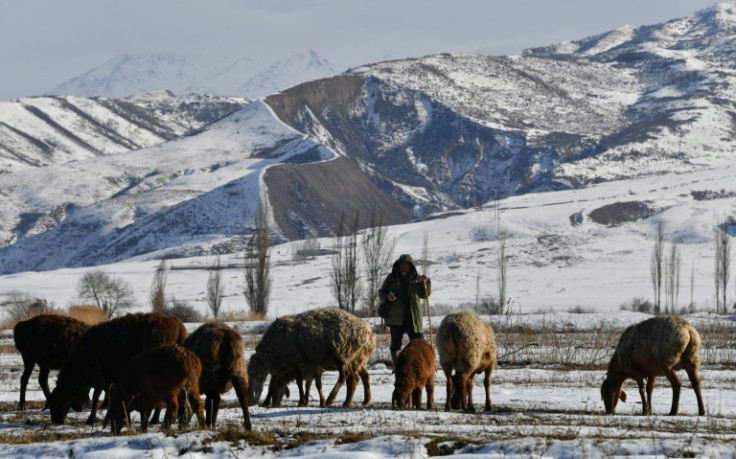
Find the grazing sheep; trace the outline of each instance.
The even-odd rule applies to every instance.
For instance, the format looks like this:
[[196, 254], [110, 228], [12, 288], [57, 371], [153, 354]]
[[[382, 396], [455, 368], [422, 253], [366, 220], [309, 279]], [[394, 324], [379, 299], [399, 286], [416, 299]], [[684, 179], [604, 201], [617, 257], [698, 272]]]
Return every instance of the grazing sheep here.
[[[485, 405], [485, 410], [489, 412], [491, 408], [490, 393], [490, 377], [496, 363], [496, 343], [494, 333], [490, 326], [475, 313], [468, 311], [463, 311], [449, 314], [442, 321], [436, 334], [436, 343], [439, 355], [439, 360], [447, 380], [447, 393], [446, 410], [449, 411], [453, 408], [461, 408], [465, 411], [475, 411], [472, 399], [473, 375], [485, 372], [484, 383], [486, 396]], [[452, 376], [453, 368], [457, 372]]]
[[72, 399], [81, 391], [88, 391], [90, 387], [94, 387], [91, 412], [86, 424], [93, 424], [96, 419], [96, 410], [101, 390], [106, 389], [119, 377], [121, 369], [131, 358], [157, 346], [165, 345], [182, 344], [186, 337], [186, 330], [180, 320], [174, 317], [158, 313], [139, 314], [128, 315], [90, 327], [79, 339], [60, 370], [55, 388], [52, 392], [48, 402], [51, 413], [52, 423], [63, 424]]
[[198, 419], [200, 427], [204, 427], [205, 421], [199, 391], [199, 381], [202, 371], [201, 363], [193, 352], [179, 345], [167, 345], [154, 348], [130, 359], [124, 366], [117, 381], [112, 386], [109, 409], [105, 419], [105, 424], [110, 421], [112, 434], [118, 435], [125, 424], [130, 425], [130, 411], [139, 411], [141, 419], [141, 430], [146, 433], [151, 412], [163, 402], [167, 408], [162, 425], [162, 429], [168, 429], [174, 420], [180, 407], [179, 398], [183, 401], [182, 409], [188, 403]]
[[206, 415], [206, 426], [215, 427], [221, 398], [220, 395], [234, 388], [243, 413], [245, 429], [251, 430], [251, 423], [248, 408], [248, 377], [244, 352], [244, 344], [242, 338], [236, 331], [224, 324], [218, 323], [208, 323], [201, 326], [185, 340], [184, 347], [188, 348], [200, 359], [202, 366], [202, 372], [199, 382], [200, 392], [206, 395], [205, 407]]
[[392, 409], [395, 404], [398, 409], [404, 409], [407, 405], [416, 409], [420, 409], [422, 393], [422, 389], [426, 388], [427, 396], [427, 409], [432, 409], [434, 401], [434, 387], [436, 367], [435, 352], [430, 343], [420, 337], [411, 340], [398, 356], [395, 371], [395, 387], [392, 397]]
[[21, 376], [19, 410], [25, 410], [25, 398], [28, 381], [35, 365], [39, 365], [39, 372], [38, 381], [46, 399], [46, 403], [43, 409], [47, 408], [50, 395], [48, 380], [49, 371], [60, 369], [72, 346], [89, 327], [83, 322], [66, 316], [55, 314], [42, 314], [24, 321], [18, 322], [13, 329], [15, 345], [21, 355], [24, 365], [24, 370]]
[[[627, 328], [621, 336], [608, 367], [606, 378], [601, 387], [601, 393], [607, 414], [614, 414], [619, 397], [625, 403], [626, 395], [622, 388], [624, 381], [630, 377], [637, 382], [642, 402], [643, 415], [651, 415], [651, 395], [657, 376], [666, 376], [672, 387], [672, 405], [669, 415], [677, 415], [681, 383], [675, 371], [685, 369], [696, 395], [699, 415], [705, 415], [705, 410], [701, 393], [700, 381], [698, 376], [700, 337], [697, 331], [685, 320], [677, 316], [661, 316], [651, 318]], [[646, 395], [644, 391], [644, 378], [647, 378]]]
[[319, 390], [321, 386], [321, 371], [333, 369], [338, 371], [338, 381], [325, 401], [321, 393], [319, 406], [326, 406], [332, 403], [342, 385], [347, 381], [348, 391], [343, 407], [351, 406], [358, 377], [362, 378], [365, 392], [363, 405], [371, 400], [369, 377], [365, 367], [376, 346], [375, 336], [367, 323], [344, 311], [337, 309], [319, 309], [277, 319], [268, 329], [259, 343], [249, 365], [249, 377], [251, 385], [251, 401], [256, 404], [260, 398], [265, 380], [269, 373], [272, 377], [267, 401], [278, 405], [289, 381], [296, 377], [300, 394], [300, 405], [307, 404], [307, 397], [302, 385], [304, 379], [315, 379]]

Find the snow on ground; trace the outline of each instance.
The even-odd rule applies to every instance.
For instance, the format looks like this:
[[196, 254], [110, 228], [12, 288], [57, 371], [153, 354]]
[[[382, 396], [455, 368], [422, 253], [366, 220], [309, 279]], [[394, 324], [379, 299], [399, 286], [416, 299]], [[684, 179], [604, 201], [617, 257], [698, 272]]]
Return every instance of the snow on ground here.
[[[445, 378], [440, 370], [436, 375], [435, 408], [416, 411], [395, 411], [390, 408], [394, 377], [381, 359], [387, 357], [388, 336], [379, 333], [379, 349], [369, 365], [372, 399], [370, 406], [362, 407], [363, 391], [357, 388], [354, 408], [339, 408], [339, 402], [345, 393], [343, 388], [334, 407], [319, 409], [313, 397], [309, 407], [297, 407], [293, 397], [280, 408], [250, 407], [255, 432], [247, 434], [241, 430], [241, 418], [233, 391], [225, 394], [217, 430], [162, 433], [156, 425], [147, 434], [137, 433], [114, 437], [99, 425], [90, 428], [83, 423], [88, 413], [71, 413], [65, 426], [51, 426], [48, 411], [39, 411], [44, 398], [33, 377], [29, 386], [32, 409], [22, 413], [15, 411], [22, 363], [19, 355], [13, 352], [9, 330], [1, 335], [0, 411], [0, 457], [176, 457], [323, 457], [334, 458], [423, 457], [441, 452], [452, 457], [601, 457], [624, 456], [647, 457], [733, 457], [736, 453], [736, 375], [733, 340], [729, 338], [730, 354], [724, 357], [716, 352], [724, 344], [714, 342], [734, 333], [734, 318], [702, 313], [687, 317], [703, 334], [701, 379], [707, 415], [696, 417], [696, 399], [684, 373], [679, 414], [667, 417], [671, 400], [669, 385], [661, 377], [653, 393], [653, 416], [642, 416], [635, 385], [630, 380], [624, 388], [630, 393], [627, 403], [620, 404], [617, 416], [604, 416], [599, 390], [612, 349], [612, 343], [589, 347], [586, 336], [596, 342], [602, 330], [611, 330], [615, 339], [622, 328], [648, 316], [640, 313], [624, 312], [615, 315], [596, 313], [585, 314], [551, 313], [504, 317], [484, 316], [496, 330], [499, 346], [499, 364], [492, 376], [491, 393], [493, 408], [490, 413], [444, 412]], [[519, 336], [532, 336], [539, 344], [537, 351], [516, 359], [513, 338], [521, 323], [529, 329]], [[267, 322], [230, 323], [251, 343], [256, 342]], [[477, 408], [482, 407], [484, 396], [481, 378], [476, 378], [474, 401]], [[545, 360], [557, 355], [575, 355], [567, 366]], [[590, 357], [578, 349], [601, 353], [606, 359], [589, 366]], [[328, 390], [336, 382], [336, 372], [325, 372], [324, 387]], [[711, 335], [715, 327], [726, 327], [726, 335]], [[556, 350], [543, 343], [550, 339], [559, 340]], [[199, 324], [186, 324], [190, 332]], [[435, 316], [432, 323], [437, 324], [442, 316]], [[253, 345], [246, 346], [250, 356]], [[377, 327], [378, 319], [369, 319]]]

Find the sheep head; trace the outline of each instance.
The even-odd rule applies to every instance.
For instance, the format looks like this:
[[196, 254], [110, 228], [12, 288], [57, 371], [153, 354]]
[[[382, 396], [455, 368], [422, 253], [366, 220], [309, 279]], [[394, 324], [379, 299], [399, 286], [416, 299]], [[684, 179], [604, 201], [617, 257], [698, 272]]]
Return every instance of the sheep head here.
[[602, 383], [601, 390], [601, 395], [604, 403], [606, 414], [615, 414], [617, 404], [620, 398], [621, 402], [626, 402], [626, 394], [622, 389], [623, 381], [618, 382], [608, 378]]
[[248, 365], [249, 395], [249, 403], [251, 406], [256, 405], [259, 403], [263, 390], [264, 384], [269, 372], [263, 360], [258, 354], [254, 354], [251, 359]]

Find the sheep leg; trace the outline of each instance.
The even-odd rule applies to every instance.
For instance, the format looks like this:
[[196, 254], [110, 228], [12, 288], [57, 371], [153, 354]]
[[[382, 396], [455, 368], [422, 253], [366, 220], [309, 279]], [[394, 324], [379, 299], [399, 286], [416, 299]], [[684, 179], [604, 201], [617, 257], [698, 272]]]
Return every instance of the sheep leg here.
[[304, 379], [301, 370], [297, 369], [296, 374], [296, 380], [298, 388], [299, 394], [299, 399], [298, 406], [305, 406], [308, 404], [308, 400], [305, 395], [304, 384]]
[[326, 406], [326, 400], [323, 392], [322, 385], [322, 380], [321, 378], [322, 374], [321, 372], [317, 372], [314, 379], [315, 385], [318, 391], [319, 396], [320, 400], [319, 407], [321, 408], [325, 408]]
[[153, 414], [151, 416], [149, 424], [158, 424], [159, 422], [161, 410], [161, 405], [157, 405], [153, 410]]
[[[248, 407], [249, 403], [248, 396], [249, 398], [248, 384], [244, 377], [232, 377], [231, 381], [243, 413], [245, 429], [250, 431], [252, 429], [249, 411]], [[215, 423], [213, 420], [213, 428]]]
[[312, 377], [308, 377], [305, 381], [304, 395], [304, 399], [300, 401], [300, 405], [298, 406], [307, 406], [309, 401], [310, 396], [309, 395], [311, 391], [311, 386], [314, 378]]
[[[203, 411], [203, 405], [199, 393], [196, 391], [190, 391], [188, 394], [188, 406], [195, 415], [197, 419], [199, 427], [203, 428], [207, 425]], [[215, 424], [220, 401], [220, 394], [216, 392], [216, 395], [213, 399], [213, 414], [212, 427]]]
[[93, 425], [96, 421], [96, 417], [97, 405], [102, 391], [102, 387], [95, 387], [93, 391], [93, 396], [91, 404], [91, 412], [88, 418], [85, 423], [88, 425]]
[[700, 416], [705, 415], [705, 410], [701, 392], [701, 388], [700, 381], [698, 376], [697, 367], [687, 367], [686, 370], [688, 377], [695, 392], [696, 397], [698, 405], [698, 412]]
[[485, 411], [491, 411], [490, 387], [490, 381], [492, 369], [490, 366], [485, 370], [484, 382], [485, 396], [486, 396], [485, 403]]
[[175, 419], [179, 407], [177, 398], [169, 393], [167, 398], [164, 402], [166, 406], [166, 413], [165, 413], [161, 428], [163, 430], [168, 430]]
[[[209, 409], [209, 419], [205, 420], [207, 427], [214, 427], [216, 424], [217, 418], [219, 411], [219, 406], [221, 401], [221, 397], [219, 393], [215, 393], [212, 397], [207, 396], [207, 402], [210, 404]], [[196, 409], [193, 405], [192, 410]]]
[[[31, 374], [35, 365], [35, 362], [24, 362], [24, 370], [21, 377], [20, 395], [20, 399], [18, 407], [18, 410], [22, 411], [25, 410], [25, 400], [27, 385]], [[47, 398], [48, 401], [48, 395]]]
[[[643, 410], [642, 414], [645, 415], [651, 414], [648, 410], [648, 406], [647, 397], [644, 388], [644, 381], [642, 377], [636, 380], [638, 388], [639, 393], [642, 401], [642, 410]], [[647, 385], [648, 385], [650, 380], [648, 378]]]
[[336, 397], [339, 390], [345, 382], [350, 372], [346, 365], [342, 362], [338, 367], [338, 379], [335, 385], [329, 395], [326, 401], [327, 406], [331, 405]]
[[653, 375], [647, 379], [646, 392], [647, 399], [646, 409], [646, 413], [644, 414], [650, 415], [652, 410], [652, 396], [653, 390], [656, 380], [656, 376]]
[[48, 382], [49, 368], [39, 366], [40, 369], [38, 379], [39, 384], [44, 394], [46, 401], [44, 405], [43, 410], [45, 410], [48, 406], [48, 400], [50, 397], [50, 392]]
[[421, 407], [422, 392], [421, 388], [419, 388], [412, 391], [412, 406], [415, 410], [419, 410]]
[[372, 399], [372, 396], [370, 386], [370, 376], [366, 369], [363, 365], [358, 371], [358, 373], [362, 382], [364, 390], [364, 397], [363, 406], [368, 405]]
[[[461, 378], [463, 390], [463, 396], [462, 403], [466, 405], [463, 407], [463, 411], [476, 412], [473, 403], [473, 374], [462, 373]], [[467, 404], [466, 401], [466, 396], [467, 398]]]
[[433, 376], [428, 382], [426, 385], [427, 399], [427, 407], [428, 411], [433, 409], [434, 401], [434, 386], [435, 384]]
[[665, 375], [670, 382], [672, 389], [672, 406], [669, 415], [672, 416], [677, 414], [679, 406], [679, 400], [681, 385], [681, 383], [674, 370], [669, 370]]
[[445, 411], [451, 411], [451, 400], [453, 392], [452, 366], [448, 365], [444, 365], [443, 363], [442, 367], [446, 378], [446, 402]]
[[[151, 409], [149, 408], [144, 408], [140, 410], [141, 424], [141, 431], [145, 433], [147, 430], [149, 425], [149, 421], [151, 414]], [[166, 420], [163, 421], [166, 422]]]
[[354, 394], [356, 390], [359, 377], [357, 373], [351, 370], [350, 373], [347, 377], [347, 389], [345, 402], [343, 403], [343, 407], [348, 408], [353, 407], [353, 402]]

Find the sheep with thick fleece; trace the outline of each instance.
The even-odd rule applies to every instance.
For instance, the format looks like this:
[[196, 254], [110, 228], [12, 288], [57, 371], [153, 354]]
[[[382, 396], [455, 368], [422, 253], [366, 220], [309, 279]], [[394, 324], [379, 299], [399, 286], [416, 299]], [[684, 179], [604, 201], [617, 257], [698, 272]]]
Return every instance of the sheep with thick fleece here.
[[[367, 404], [371, 399], [369, 379], [366, 367], [370, 355], [374, 352], [376, 345], [375, 337], [368, 323], [341, 309], [318, 309], [291, 316], [286, 316], [278, 319], [270, 326], [257, 346], [255, 354], [251, 358], [248, 371], [251, 385], [251, 401], [256, 404], [260, 397], [266, 377], [271, 374], [272, 378], [269, 390], [272, 402], [278, 403], [288, 381], [296, 377], [299, 388], [301, 406], [306, 403], [306, 396], [302, 386], [303, 380], [310, 377], [317, 378], [324, 369], [336, 369], [339, 375], [337, 383], [322, 406], [326, 406], [332, 403], [342, 385], [347, 381], [348, 385], [348, 393], [343, 406], [350, 406], [359, 375], [363, 380], [365, 394], [363, 403]], [[317, 379], [319, 390], [321, 380]]]
[[25, 398], [28, 381], [35, 365], [39, 365], [39, 372], [38, 381], [46, 400], [45, 410], [51, 393], [48, 384], [49, 370], [57, 370], [61, 368], [73, 345], [89, 327], [85, 323], [67, 316], [56, 314], [41, 314], [30, 319], [19, 322], [14, 326], [13, 333], [15, 345], [21, 355], [24, 365], [24, 370], [21, 376], [19, 410], [25, 410]]
[[420, 337], [411, 340], [398, 356], [395, 371], [395, 387], [392, 397], [392, 407], [396, 406], [399, 409], [404, 409], [407, 405], [416, 409], [420, 409], [421, 404], [422, 390], [426, 388], [427, 396], [427, 409], [432, 409], [434, 402], [434, 390], [436, 366], [435, 352], [430, 343]]
[[[453, 408], [461, 408], [465, 411], [474, 411], [472, 396], [474, 374], [484, 373], [485, 401], [485, 410], [489, 412], [491, 408], [490, 391], [490, 377], [496, 363], [496, 340], [492, 328], [475, 313], [470, 311], [462, 311], [449, 314], [442, 320], [436, 335], [436, 342], [440, 364], [445, 374], [447, 381], [447, 391], [446, 410], [449, 411]], [[455, 376], [451, 375], [454, 368]]]
[[[677, 370], [685, 369], [696, 395], [699, 415], [705, 414], [698, 371], [700, 364], [699, 353], [700, 337], [697, 331], [683, 318], [676, 316], [657, 316], [628, 327], [622, 334], [609, 364], [606, 377], [601, 387], [601, 393], [607, 414], [614, 414], [619, 399], [626, 402], [626, 395], [622, 388], [624, 381], [629, 378], [634, 379], [637, 383], [642, 403], [643, 415], [651, 414], [651, 396], [657, 376], [666, 376], [672, 387], [672, 403], [669, 415], [675, 415], [678, 411], [681, 383], [676, 373]], [[647, 381], [645, 394], [644, 383], [645, 377]]]
[[[118, 435], [125, 424], [130, 425], [130, 411], [139, 411], [141, 419], [141, 430], [146, 433], [152, 410], [164, 402], [167, 409], [162, 425], [162, 429], [168, 429], [177, 416], [177, 412], [188, 403], [198, 420], [200, 427], [204, 427], [205, 422], [199, 390], [199, 381], [202, 371], [200, 360], [193, 352], [179, 345], [167, 345], [154, 348], [130, 359], [124, 366], [117, 381], [113, 384], [110, 399], [110, 408], [104, 422], [110, 421], [112, 434]], [[184, 406], [180, 406], [180, 396]], [[182, 419], [189, 418], [183, 415]]]
[[182, 344], [188, 334], [181, 320], [175, 317], [158, 313], [131, 314], [92, 326], [83, 333], [65, 361], [58, 375], [56, 388], [52, 391], [48, 402], [53, 424], [63, 424], [73, 398], [81, 391], [88, 391], [89, 387], [94, 387], [92, 410], [86, 423], [93, 424], [96, 419], [96, 409], [101, 390], [106, 389], [119, 377], [121, 369], [132, 358], [152, 348], [163, 345]]
[[205, 405], [206, 423], [208, 427], [215, 427], [222, 394], [234, 387], [244, 418], [244, 425], [247, 430], [251, 430], [251, 423], [248, 408], [248, 377], [245, 356], [244, 344], [241, 336], [233, 328], [221, 323], [206, 323], [189, 335], [182, 345], [192, 351], [200, 359], [202, 366], [202, 371], [199, 383], [200, 392], [206, 395]]

